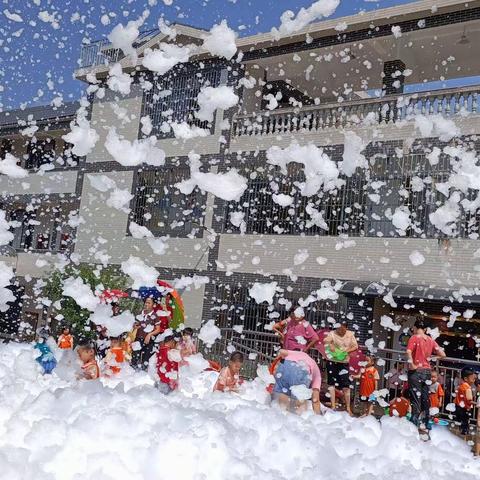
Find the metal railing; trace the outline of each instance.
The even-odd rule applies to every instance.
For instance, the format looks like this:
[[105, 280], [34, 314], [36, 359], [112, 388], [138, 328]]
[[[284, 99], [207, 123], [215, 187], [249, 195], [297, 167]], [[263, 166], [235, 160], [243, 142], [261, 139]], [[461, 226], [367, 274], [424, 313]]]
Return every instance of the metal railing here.
[[427, 92], [397, 95], [390, 95], [380, 98], [364, 99], [326, 104], [312, 107], [298, 108], [289, 108], [242, 115], [237, 115], [233, 120], [233, 133], [234, 137], [275, 135], [287, 133], [302, 133], [319, 131], [330, 128], [350, 127], [363, 123], [387, 124], [409, 119], [419, 113], [427, 116], [436, 114], [451, 115], [461, 112], [477, 113], [479, 108], [478, 96], [480, 92], [480, 86], [468, 86], [470, 87], [438, 90]]
[[[103, 39], [87, 44], [82, 44], [79, 62], [80, 68], [102, 65], [106, 65], [117, 62], [124, 56], [120, 49], [113, 47], [108, 39]], [[158, 27], [141, 32], [133, 44], [136, 49], [141, 46], [159, 32]]]
[[[245, 360], [242, 375], [249, 379], [255, 378], [258, 365], [271, 365], [280, 347], [279, 337], [274, 333], [245, 330], [240, 332], [231, 328], [223, 328], [221, 336], [210, 349], [202, 345], [201, 349], [207, 357], [225, 365], [230, 355], [234, 350], [242, 352], [245, 356]], [[374, 348], [373, 353], [376, 359], [376, 367], [380, 375], [379, 389], [389, 389], [389, 394], [386, 400], [400, 394], [407, 377], [407, 364], [405, 352], [382, 348]], [[461, 369], [466, 366], [471, 366], [480, 371], [480, 362], [455, 358], [447, 357], [440, 359], [436, 359], [434, 369], [439, 373], [439, 380], [445, 390], [445, 396], [443, 404], [439, 410], [439, 416], [450, 418], [452, 414], [447, 408], [448, 404], [453, 403], [460, 376]], [[315, 359], [324, 373], [325, 371], [325, 361], [318, 349], [309, 351], [311, 357]], [[399, 378], [398, 385], [394, 380], [394, 373]], [[476, 419], [476, 406], [472, 415], [472, 419]], [[365, 351], [365, 347], [360, 348]]]

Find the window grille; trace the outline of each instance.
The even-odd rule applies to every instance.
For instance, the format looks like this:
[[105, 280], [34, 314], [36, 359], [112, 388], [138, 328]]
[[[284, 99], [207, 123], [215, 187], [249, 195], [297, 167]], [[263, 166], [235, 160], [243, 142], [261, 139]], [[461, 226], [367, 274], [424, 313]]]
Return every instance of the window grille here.
[[190, 195], [184, 195], [175, 188], [175, 184], [189, 177], [189, 168], [172, 167], [138, 172], [132, 219], [136, 223], [149, 229], [154, 236], [170, 235], [179, 237], [196, 234], [203, 223], [203, 219], [206, 200], [206, 196], [202, 194], [196, 189]]
[[[216, 324], [221, 328], [231, 328], [235, 325], [243, 325], [245, 331], [265, 331], [265, 326], [285, 318], [288, 314], [283, 304], [277, 303], [270, 307], [266, 302], [257, 305], [255, 300], [248, 295], [248, 287], [229, 284], [217, 284], [213, 295], [214, 307], [212, 311], [216, 311]], [[340, 294], [337, 301], [317, 301], [305, 309], [306, 319], [316, 328], [328, 328], [333, 319], [337, 321], [345, 317], [347, 310], [347, 297]], [[289, 297], [290, 302], [295, 305], [299, 297]], [[303, 297], [309, 296], [310, 291], [304, 291]]]
[[152, 134], [160, 138], [173, 137], [173, 133], [165, 122], [186, 122], [191, 126], [195, 126], [205, 129], [212, 128], [208, 122], [196, 119], [194, 115], [198, 108], [197, 97], [202, 87], [209, 86], [217, 87], [220, 82], [221, 70], [212, 68], [199, 70], [195, 72], [178, 69], [160, 78], [152, 78], [153, 87], [149, 90], [144, 92], [143, 99], [142, 116], [149, 116], [153, 126]]
[[59, 251], [66, 252], [71, 248], [72, 242], [72, 234], [73, 230], [68, 224], [68, 210], [64, 211], [61, 208], [53, 206], [49, 206], [32, 211], [27, 211], [22, 207], [12, 210], [9, 215], [9, 221], [16, 221], [16, 226], [12, 230], [14, 237], [11, 243], [12, 247], [19, 250], [29, 250], [50, 251], [55, 252]]
[[55, 160], [55, 139], [44, 139], [29, 143], [27, 150], [27, 157], [25, 161], [25, 169], [36, 169], [45, 164], [50, 163]]
[[[223, 232], [236, 232], [240, 229], [230, 223], [230, 213], [239, 211], [244, 213], [246, 233], [251, 234], [323, 235], [336, 236], [342, 234], [350, 236], [391, 237], [442, 238], [447, 236], [430, 223], [430, 215], [445, 203], [446, 198], [436, 187], [447, 180], [452, 170], [448, 156], [440, 155], [438, 164], [432, 166], [424, 154], [410, 154], [399, 158], [395, 156], [380, 156], [368, 170], [345, 179], [345, 185], [334, 192], [322, 192], [310, 197], [302, 197], [297, 185], [304, 180], [300, 169], [295, 167], [286, 175], [276, 172], [251, 173], [248, 187], [240, 201], [226, 204], [223, 228]], [[480, 214], [464, 211], [455, 228], [455, 236], [477, 238], [479, 234]], [[398, 207], [405, 207], [410, 213], [411, 225], [403, 234], [392, 223], [391, 216]], [[313, 225], [307, 212], [307, 205], [322, 213], [326, 226]], [[293, 205], [284, 207], [274, 203], [272, 196], [275, 192], [293, 196]], [[476, 198], [477, 193], [473, 191], [462, 197], [471, 201]]]
[[[323, 193], [310, 197], [302, 196], [296, 182], [302, 182], [304, 178], [299, 169], [292, 169], [290, 174], [285, 176], [277, 172], [272, 174], [260, 176], [250, 180], [246, 191], [238, 203], [227, 204], [224, 222], [224, 231], [233, 231], [237, 229], [230, 223], [230, 213], [238, 211], [243, 212], [247, 234], [275, 234], [336, 235], [340, 234], [359, 235], [364, 230], [365, 180], [358, 176], [347, 179], [345, 185], [334, 192], [328, 193]], [[293, 197], [292, 205], [285, 207], [277, 204], [273, 200], [272, 194], [285, 194]], [[327, 228], [313, 223], [308, 206], [321, 213]]]
[[[441, 155], [438, 165], [432, 166], [424, 154], [411, 154], [399, 158], [395, 156], [389, 156], [377, 160], [371, 170], [371, 182], [384, 182], [378, 191], [380, 201], [376, 204], [370, 197], [367, 204], [366, 213], [367, 224], [366, 229], [366, 236], [376, 236], [395, 237], [401, 235], [385, 214], [388, 210], [393, 214], [398, 207], [406, 207], [410, 213], [412, 224], [405, 233], [405, 237], [422, 237], [427, 238], [443, 236], [430, 222], [429, 215], [444, 203], [445, 197], [436, 189], [436, 185], [448, 179], [450, 168], [447, 157]], [[424, 182], [423, 188], [418, 189], [416, 183], [420, 179]]]

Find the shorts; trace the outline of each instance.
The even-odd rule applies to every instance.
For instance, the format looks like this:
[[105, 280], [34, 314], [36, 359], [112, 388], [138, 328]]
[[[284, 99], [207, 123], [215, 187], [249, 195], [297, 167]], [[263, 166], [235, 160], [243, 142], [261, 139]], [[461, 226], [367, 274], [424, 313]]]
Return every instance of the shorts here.
[[332, 387], [334, 386], [341, 389], [350, 388], [351, 384], [349, 372], [349, 363], [343, 363], [327, 361], [326, 363], [327, 373], [327, 382], [328, 386]]
[[275, 373], [276, 382], [273, 391], [274, 394], [283, 394], [295, 399], [297, 399], [295, 395], [291, 390], [292, 387], [299, 385], [304, 385], [309, 389], [311, 385], [311, 377], [309, 371], [301, 365], [295, 362], [285, 360], [280, 363]]

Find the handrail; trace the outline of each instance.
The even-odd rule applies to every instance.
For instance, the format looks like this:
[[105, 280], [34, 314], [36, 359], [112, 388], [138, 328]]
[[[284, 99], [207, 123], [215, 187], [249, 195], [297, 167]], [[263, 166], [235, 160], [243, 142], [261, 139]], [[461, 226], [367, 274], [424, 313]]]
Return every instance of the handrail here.
[[273, 110], [262, 110], [255, 112], [235, 115], [235, 119], [240, 119], [249, 118], [253, 116], [264, 115], [269, 116], [277, 113], [286, 114], [293, 113], [295, 114], [312, 111], [312, 112], [323, 109], [329, 109], [353, 106], [358, 106], [379, 103], [384, 103], [403, 98], [414, 99], [431, 97], [439, 95], [449, 95], [476, 92], [480, 90], [480, 84], [469, 86], [456, 88], [442, 89], [438, 89], [421, 92], [404, 93], [400, 94], [386, 95], [382, 97], [368, 98], [343, 101], [300, 107], [295, 107], [281, 108]]
[[[230, 333], [233, 337], [238, 336], [241, 341], [243, 335], [250, 335], [255, 338], [247, 339], [250, 341], [254, 340], [261, 341], [265, 341], [270, 340], [272, 344], [279, 344], [279, 338], [276, 334], [268, 332], [260, 332], [252, 330], [245, 330], [240, 333], [236, 330], [232, 328], [222, 328], [221, 330], [223, 335]], [[454, 357], [435, 357], [434, 362], [438, 364], [445, 363], [451, 363], [474, 366], [480, 368], [480, 361], [456, 358]], [[405, 357], [406, 353], [405, 351], [386, 348], [382, 348], [374, 347], [370, 349], [364, 345], [360, 345], [360, 349], [363, 351], [372, 351], [377, 354], [387, 354], [396, 355], [401, 357]], [[246, 348], [253, 353], [258, 353], [265, 356], [265, 354], [249, 347], [242, 346], [242, 348]], [[237, 345], [241, 345], [238, 339], [234, 339]]]
[[295, 133], [318, 132], [327, 129], [349, 128], [354, 125], [362, 125], [365, 120], [370, 124], [391, 124], [411, 119], [415, 114], [419, 113], [427, 116], [434, 115], [454, 115], [460, 112], [466, 112], [474, 114], [480, 111], [480, 85], [458, 88], [433, 90], [425, 92], [414, 92], [410, 94], [393, 95], [377, 98], [358, 99], [349, 101], [321, 104], [315, 106], [297, 107], [265, 111], [254, 112], [245, 115], [239, 114], [233, 117], [232, 124], [232, 137], [252, 137]]

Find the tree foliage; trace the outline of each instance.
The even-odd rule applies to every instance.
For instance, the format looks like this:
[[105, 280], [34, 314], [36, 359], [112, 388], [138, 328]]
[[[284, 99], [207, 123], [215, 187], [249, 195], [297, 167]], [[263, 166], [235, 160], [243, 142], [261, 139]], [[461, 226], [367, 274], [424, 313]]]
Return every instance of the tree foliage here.
[[[58, 330], [64, 326], [69, 326], [77, 341], [83, 341], [95, 338], [96, 334], [95, 328], [91, 325], [89, 320], [90, 314], [89, 310], [80, 307], [73, 298], [63, 296], [63, 281], [69, 277], [80, 277], [95, 292], [100, 292], [106, 289], [119, 289], [125, 291], [128, 287], [128, 278], [115, 266], [102, 267], [98, 265], [82, 264], [74, 266], [70, 265], [61, 270], [54, 270], [50, 275], [43, 289], [43, 294], [49, 301], [48, 316], [52, 328]], [[121, 299], [123, 309], [135, 310], [135, 300], [129, 299]]]

